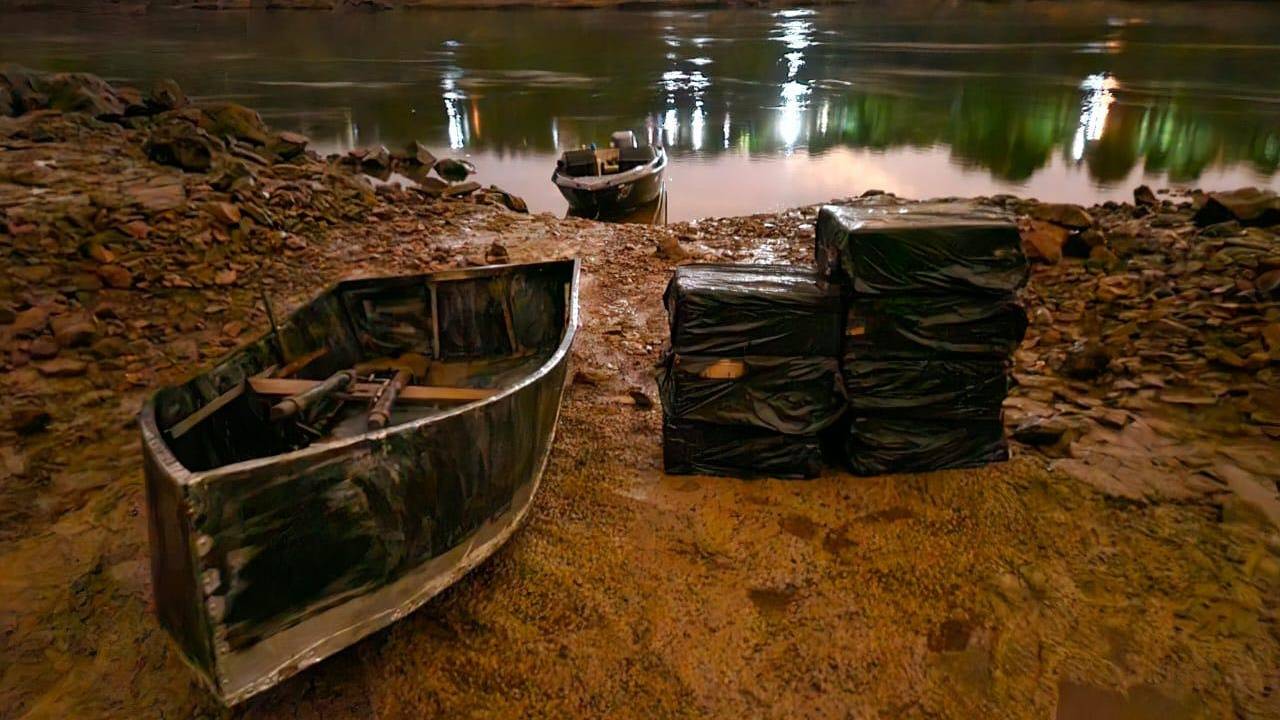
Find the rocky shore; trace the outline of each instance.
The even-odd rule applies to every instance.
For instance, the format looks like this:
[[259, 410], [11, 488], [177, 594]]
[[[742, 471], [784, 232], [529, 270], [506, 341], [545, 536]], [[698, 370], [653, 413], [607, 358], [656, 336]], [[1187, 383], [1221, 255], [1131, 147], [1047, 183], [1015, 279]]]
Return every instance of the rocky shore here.
[[531, 523], [494, 560], [410, 618], [256, 700], [237, 714], [250, 717], [413, 717], [478, 713], [504, 717], [579, 714], [637, 716], [834, 714], [852, 710], [906, 716], [1081, 717], [1153, 707], [1170, 716], [1280, 717], [1280, 381], [1280, 202], [1268, 191], [1169, 193], [1137, 188], [1133, 202], [1084, 208], [1005, 196], [985, 199], [1018, 215], [1035, 272], [1024, 294], [1032, 326], [1016, 360], [1006, 419], [1018, 456], [1003, 466], [930, 475], [859, 479], [833, 472], [809, 483], [663, 477], [651, 370], [666, 332], [660, 293], [673, 266], [687, 261], [810, 263], [817, 207], [664, 226], [618, 226], [528, 213], [512, 195], [467, 179], [473, 169], [437, 159], [419, 145], [321, 158], [299, 134], [267, 127], [251, 109], [228, 103], [191, 105], [173, 82], [144, 89], [115, 88], [89, 75], [44, 75], [7, 67], [0, 75], [0, 393], [0, 660], [0, 703], [9, 717], [217, 716], [151, 616], [142, 479], [134, 415], [147, 391], [182, 378], [267, 328], [263, 293], [282, 314], [337, 278], [576, 255], [584, 261], [583, 327], [556, 449]]

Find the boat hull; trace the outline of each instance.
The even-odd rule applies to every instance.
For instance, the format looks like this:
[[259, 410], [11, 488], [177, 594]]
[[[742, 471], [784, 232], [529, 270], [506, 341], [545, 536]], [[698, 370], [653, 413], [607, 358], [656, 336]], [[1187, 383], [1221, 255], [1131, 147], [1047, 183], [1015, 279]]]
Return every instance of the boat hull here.
[[662, 195], [666, 163], [665, 150], [649, 169], [639, 177], [622, 182], [609, 182], [608, 176], [595, 187], [586, 187], [576, 178], [562, 178], [557, 170], [553, 175], [552, 180], [568, 203], [573, 214], [586, 217], [612, 218], [629, 214], [644, 206], [654, 203]]
[[[565, 287], [565, 326], [559, 346], [535, 371], [494, 396], [428, 418], [338, 441], [194, 473], [182, 464], [162, 435], [162, 407], [152, 398], [141, 412], [152, 552], [152, 571], [158, 615], [189, 663], [224, 704], [238, 703], [408, 614], [495, 552], [526, 518], [552, 446], [576, 323], [576, 263], [570, 262], [572, 281]], [[255, 364], [243, 360], [230, 366], [251, 375]]]

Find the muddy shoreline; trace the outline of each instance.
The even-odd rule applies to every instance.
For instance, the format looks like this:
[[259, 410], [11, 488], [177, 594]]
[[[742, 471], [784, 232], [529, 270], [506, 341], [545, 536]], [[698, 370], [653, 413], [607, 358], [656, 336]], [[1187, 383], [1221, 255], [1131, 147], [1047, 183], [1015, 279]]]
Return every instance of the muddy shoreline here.
[[[629, 717], [756, 716], [1080, 717], [1145, 708], [1169, 717], [1280, 718], [1280, 472], [1280, 240], [1265, 197], [1249, 205], [1202, 195], [1137, 192], [1135, 202], [1079, 208], [1004, 196], [986, 199], [1017, 214], [1036, 265], [1024, 297], [1033, 325], [1019, 353], [1005, 422], [1016, 444], [1012, 462], [982, 469], [860, 479], [832, 470], [813, 482], [742, 481], [661, 474], [660, 411], [635, 399], [656, 396], [651, 372], [666, 332], [660, 292], [676, 263], [703, 261], [810, 263], [817, 205], [771, 214], [659, 226], [620, 226], [527, 213], [498, 190], [431, 182], [412, 190], [368, 182], [366, 158], [323, 158], [307, 151], [305, 138], [267, 127], [248, 108], [187, 105], [176, 87], [114, 88], [82, 79], [44, 83], [15, 117], [0, 118], [0, 240], [6, 271], [0, 283], [0, 534], [0, 717], [222, 717], [177, 657], [151, 613], [142, 473], [134, 414], [151, 388], [180, 380], [266, 328], [260, 284], [282, 314], [339, 277], [574, 256], [583, 260], [582, 328], [555, 449], [529, 524], [492, 560], [417, 613], [228, 714], [237, 717], [612, 716]], [[412, 166], [408, 148], [386, 162]]]

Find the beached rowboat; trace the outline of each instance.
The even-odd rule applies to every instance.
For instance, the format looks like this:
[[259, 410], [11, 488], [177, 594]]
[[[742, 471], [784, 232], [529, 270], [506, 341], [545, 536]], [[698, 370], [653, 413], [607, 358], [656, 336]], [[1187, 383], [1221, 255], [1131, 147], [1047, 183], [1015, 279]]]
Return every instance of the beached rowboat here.
[[235, 704], [408, 614], [493, 553], [511, 535], [528, 511], [552, 444], [577, 321], [577, 262], [572, 260], [340, 282], [291, 315], [281, 326], [180, 386], [162, 389], [146, 402], [140, 417], [145, 457], [153, 581], [158, 615], [188, 661], [224, 703]]

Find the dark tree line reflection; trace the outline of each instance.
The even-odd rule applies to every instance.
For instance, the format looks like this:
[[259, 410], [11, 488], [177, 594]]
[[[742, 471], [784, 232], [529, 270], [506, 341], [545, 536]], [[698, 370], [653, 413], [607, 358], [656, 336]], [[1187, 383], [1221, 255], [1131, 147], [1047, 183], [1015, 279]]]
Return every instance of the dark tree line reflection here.
[[1242, 164], [1270, 176], [1280, 164], [1280, 43], [1266, 29], [1280, 27], [1280, 9], [1266, 3], [1229, 6], [1207, 18], [1195, 5], [1096, 3], [1063, 7], [921, 2], [811, 10], [680, 12], [442, 12], [339, 16], [310, 13], [157, 13], [129, 18], [82, 13], [28, 13], [0, 17], [0, 56], [44, 67], [89, 70], [138, 82], [173, 75], [195, 94], [241, 98], [279, 125], [301, 127], [328, 148], [422, 139], [436, 146], [509, 153], [545, 152], [606, 138], [613, 129], [629, 126], [669, 145], [676, 156], [727, 153], [770, 155], [801, 152], [819, 154], [836, 147], [883, 149], [946, 146], [955, 162], [1012, 181], [1023, 181], [1051, 163], [1082, 164], [1098, 183], [1123, 181], [1135, 167], [1188, 182], [1216, 164]]

